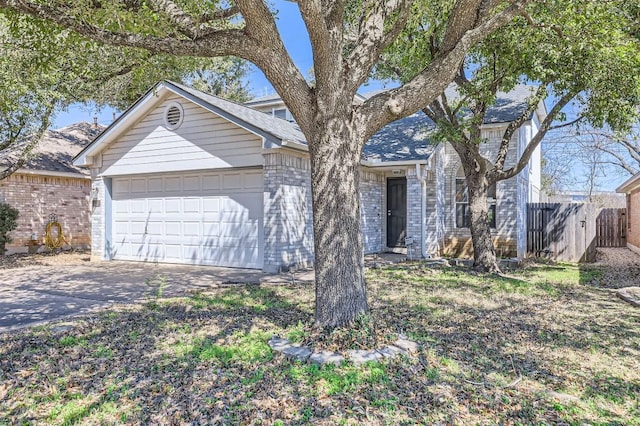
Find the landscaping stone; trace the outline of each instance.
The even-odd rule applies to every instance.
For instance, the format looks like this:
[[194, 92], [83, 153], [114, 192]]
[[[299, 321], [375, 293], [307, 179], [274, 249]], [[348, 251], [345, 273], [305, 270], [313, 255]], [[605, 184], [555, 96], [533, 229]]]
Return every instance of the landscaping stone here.
[[403, 350], [395, 346], [389, 345], [385, 347], [377, 350], [377, 352], [381, 354], [383, 357], [388, 358], [393, 358], [401, 354], [406, 354]]
[[336, 365], [340, 365], [344, 361], [344, 357], [337, 353], [330, 351], [322, 350], [324, 351], [315, 352], [309, 357], [309, 361], [321, 365], [329, 363]]
[[399, 339], [392, 345], [396, 347], [408, 354], [414, 354], [418, 352], [418, 347], [417, 343], [407, 339], [406, 336], [400, 335]]
[[293, 359], [296, 359], [302, 362], [306, 362], [312, 354], [311, 350], [303, 346], [296, 346], [292, 345], [284, 349], [280, 352], [286, 356]]
[[[338, 353], [326, 350], [314, 352], [308, 347], [291, 344], [289, 340], [276, 336], [272, 336], [268, 343], [271, 349], [281, 353], [289, 358], [295, 359], [305, 362], [310, 362], [321, 365], [329, 363], [339, 365], [345, 360], [345, 356]], [[351, 361], [356, 365], [379, 360], [383, 358], [393, 358], [401, 354], [410, 356], [418, 352], [418, 345], [414, 342], [408, 339], [406, 335], [398, 334], [398, 340], [393, 344], [380, 349], [364, 350], [351, 350], [347, 351], [346, 356]]]
[[625, 287], [616, 291], [616, 295], [623, 300], [633, 305], [633, 306], [640, 307], [640, 287]]
[[372, 361], [376, 361], [384, 357], [382, 354], [376, 350], [349, 350], [347, 352], [347, 356], [353, 363], [357, 365]]
[[310, 349], [306, 347], [292, 344], [286, 339], [280, 338], [276, 336], [273, 336], [268, 343], [270, 347], [274, 350], [279, 352], [291, 359], [296, 359], [305, 362], [308, 360], [312, 353]]
[[272, 336], [272, 337], [268, 342], [268, 344], [273, 350], [281, 352], [283, 350], [291, 346], [289, 340], [276, 336]]

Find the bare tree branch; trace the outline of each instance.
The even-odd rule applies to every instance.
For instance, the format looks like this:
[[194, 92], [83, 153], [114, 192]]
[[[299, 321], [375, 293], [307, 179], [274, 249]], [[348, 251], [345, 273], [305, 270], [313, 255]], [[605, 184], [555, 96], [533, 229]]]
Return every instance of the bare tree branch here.
[[[55, 107], [55, 103], [53, 101], [47, 108], [43, 114], [40, 127], [34, 135], [29, 135], [26, 143], [22, 146], [17, 154], [17, 159], [2, 170], [0, 170], [0, 181], [8, 177], [23, 166], [28, 161], [33, 150], [38, 145], [50, 124], [50, 119]], [[10, 141], [3, 141], [3, 145], [7, 145], [9, 146], [15, 144], [16, 140]]]

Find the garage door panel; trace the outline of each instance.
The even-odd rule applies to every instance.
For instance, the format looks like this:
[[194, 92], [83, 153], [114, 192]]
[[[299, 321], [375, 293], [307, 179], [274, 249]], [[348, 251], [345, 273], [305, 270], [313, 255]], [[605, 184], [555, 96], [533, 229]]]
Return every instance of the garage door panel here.
[[201, 200], [199, 198], [197, 199], [190, 198], [186, 198], [182, 200], [183, 208], [183, 212], [186, 213], [200, 213], [201, 210], [200, 207]]
[[181, 211], [181, 201], [180, 199], [172, 198], [167, 198], [164, 203], [165, 205], [165, 213], [180, 213]]
[[262, 268], [262, 218], [263, 212], [262, 171], [210, 172], [200, 175], [173, 175], [127, 178], [114, 178], [113, 223], [114, 258], [119, 259], [258, 268]]
[[164, 190], [163, 179], [161, 178], [149, 178], [147, 184], [148, 192], [153, 193], [162, 193]]
[[181, 190], [182, 188], [181, 181], [181, 177], [166, 177], [165, 180], [165, 191], [168, 192], [177, 192]]
[[206, 213], [216, 213], [220, 211], [220, 198], [204, 198], [203, 201], [203, 211]]

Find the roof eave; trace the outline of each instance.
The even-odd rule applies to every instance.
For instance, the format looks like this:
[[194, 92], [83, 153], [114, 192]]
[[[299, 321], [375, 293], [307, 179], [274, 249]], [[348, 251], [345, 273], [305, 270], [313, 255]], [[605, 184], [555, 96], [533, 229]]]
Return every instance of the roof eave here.
[[627, 194], [631, 192], [636, 189], [640, 188], [640, 172], [628, 179], [619, 186], [615, 191], [618, 193], [623, 193]]

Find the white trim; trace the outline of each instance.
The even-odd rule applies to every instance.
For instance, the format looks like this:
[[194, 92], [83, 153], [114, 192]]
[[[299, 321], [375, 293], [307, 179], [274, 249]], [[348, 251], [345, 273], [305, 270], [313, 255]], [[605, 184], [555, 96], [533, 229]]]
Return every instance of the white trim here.
[[629, 193], [636, 189], [640, 184], [640, 173], [637, 174], [631, 177], [624, 182], [618, 187], [614, 190], [618, 193]]
[[87, 174], [68, 172], [64, 172], [41, 170], [37, 170], [23, 169], [21, 168], [14, 172], [14, 174], [39, 175], [57, 177], [61, 177], [81, 179], [91, 180], [91, 176]]

